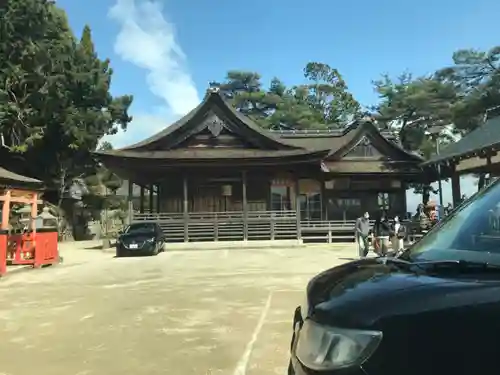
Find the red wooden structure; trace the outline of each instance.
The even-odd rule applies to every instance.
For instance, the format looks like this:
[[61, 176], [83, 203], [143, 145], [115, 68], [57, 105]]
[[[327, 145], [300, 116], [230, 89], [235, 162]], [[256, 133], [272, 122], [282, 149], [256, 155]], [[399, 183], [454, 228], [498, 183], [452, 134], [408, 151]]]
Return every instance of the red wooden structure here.
[[[44, 265], [57, 263], [59, 259], [58, 253], [57, 234], [57, 228], [48, 229], [44, 228], [37, 229], [35, 223], [35, 219], [38, 213], [38, 200], [42, 187], [41, 181], [16, 174], [6, 170], [0, 167], [0, 202], [2, 202], [2, 217], [0, 231], [0, 277], [7, 273], [7, 264], [18, 265], [32, 265], [35, 269]], [[11, 204], [26, 204], [31, 206], [31, 217], [29, 230], [22, 233], [9, 233], [9, 223]]]

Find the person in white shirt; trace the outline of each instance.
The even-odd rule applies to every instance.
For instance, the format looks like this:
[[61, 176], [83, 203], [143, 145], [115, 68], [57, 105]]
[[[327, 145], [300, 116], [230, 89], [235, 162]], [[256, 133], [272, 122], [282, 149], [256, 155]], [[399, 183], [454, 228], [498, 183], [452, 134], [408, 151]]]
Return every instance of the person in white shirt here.
[[404, 239], [406, 236], [406, 230], [405, 226], [401, 223], [398, 216], [394, 216], [394, 222], [392, 230], [392, 238], [391, 240], [392, 244], [392, 248], [394, 252], [397, 252], [404, 249]]

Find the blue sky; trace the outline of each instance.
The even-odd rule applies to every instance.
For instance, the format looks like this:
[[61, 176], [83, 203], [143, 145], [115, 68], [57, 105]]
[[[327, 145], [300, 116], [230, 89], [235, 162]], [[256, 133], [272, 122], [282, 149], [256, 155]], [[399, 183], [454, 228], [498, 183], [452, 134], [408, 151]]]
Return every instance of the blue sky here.
[[[428, 73], [451, 63], [452, 52], [460, 48], [488, 49], [500, 43], [498, 28], [494, 26], [500, 13], [500, 2], [496, 0], [422, 0], [416, 1], [394, 0], [318, 0], [312, 1], [284, 0], [254, 0], [245, 2], [232, 0], [167, 0], [159, 1], [129, 0], [57, 0], [58, 5], [67, 11], [70, 23], [77, 34], [88, 23], [91, 27], [96, 48], [101, 57], [110, 57], [115, 73], [112, 90], [114, 94], [134, 94], [134, 103], [131, 111], [134, 119], [126, 133], [115, 136], [111, 140], [115, 146], [123, 146], [143, 138], [161, 129], [196, 105], [202, 96], [210, 81], [223, 79], [228, 69], [257, 71], [262, 74], [264, 83], [276, 76], [288, 84], [300, 83], [303, 78], [302, 69], [308, 61], [325, 62], [338, 69], [343, 75], [355, 97], [364, 105], [376, 104], [377, 99], [371, 82], [385, 72], [395, 76], [407, 70], [417, 75]], [[473, 187], [469, 180], [464, 187], [468, 194]]]

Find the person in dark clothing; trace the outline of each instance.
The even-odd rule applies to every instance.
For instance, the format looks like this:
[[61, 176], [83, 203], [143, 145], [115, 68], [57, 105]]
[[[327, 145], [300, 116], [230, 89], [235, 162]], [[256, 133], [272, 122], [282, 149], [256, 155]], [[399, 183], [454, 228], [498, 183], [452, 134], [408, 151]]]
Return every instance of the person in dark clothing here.
[[364, 215], [356, 220], [356, 229], [355, 227], [356, 235], [356, 241], [358, 245], [358, 255], [361, 257], [366, 257], [369, 251], [369, 246], [368, 237], [370, 233], [369, 213], [365, 211]]
[[381, 212], [376, 220], [374, 225], [373, 232], [375, 239], [375, 249], [376, 253], [380, 256], [385, 256], [387, 253], [389, 245], [389, 241], [392, 232], [390, 224], [385, 213], [386, 212]]

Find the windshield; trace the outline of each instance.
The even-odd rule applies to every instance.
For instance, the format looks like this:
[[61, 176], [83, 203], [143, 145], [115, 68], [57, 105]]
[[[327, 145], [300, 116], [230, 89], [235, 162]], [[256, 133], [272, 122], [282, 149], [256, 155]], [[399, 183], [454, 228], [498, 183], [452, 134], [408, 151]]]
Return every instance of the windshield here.
[[500, 265], [500, 180], [497, 181], [476, 195], [453, 212], [434, 228], [408, 251], [403, 257], [408, 257], [411, 261], [460, 260], [487, 262]]
[[142, 233], [154, 233], [155, 231], [155, 224], [151, 223], [139, 223], [135, 224], [132, 224], [127, 227], [124, 232], [125, 234]]

